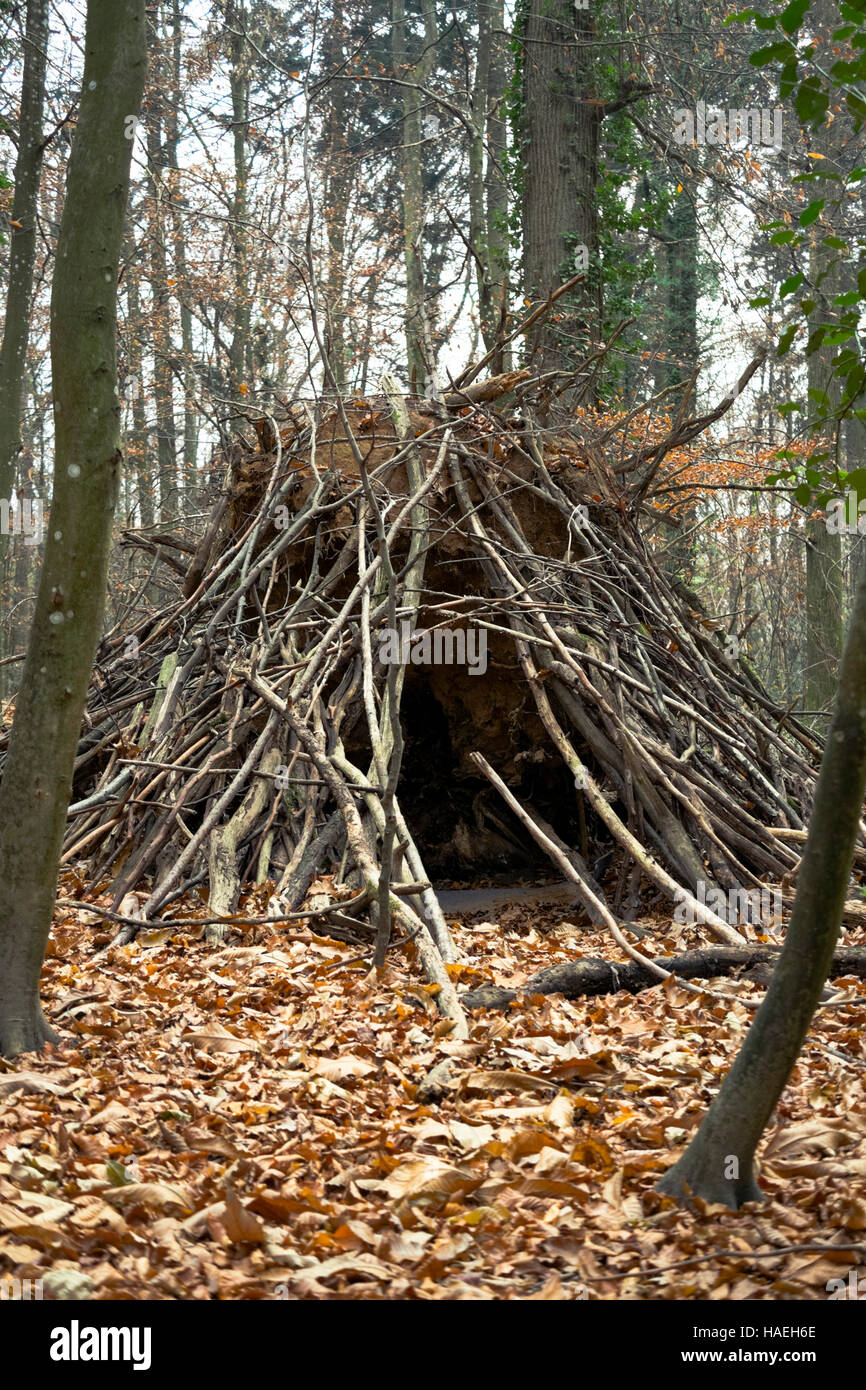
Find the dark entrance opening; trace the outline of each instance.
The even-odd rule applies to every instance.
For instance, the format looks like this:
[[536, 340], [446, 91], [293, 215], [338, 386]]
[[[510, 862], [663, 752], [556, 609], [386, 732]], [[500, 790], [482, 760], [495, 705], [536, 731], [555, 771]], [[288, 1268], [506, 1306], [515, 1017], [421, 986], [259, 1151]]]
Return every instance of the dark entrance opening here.
[[[402, 699], [402, 724], [405, 744], [399, 791], [401, 807], [431, 877], [437, 882], [443, 880], [506, 882], [557, 877], [553, 864], [485, 779], [466, 771], [454, 749], [447, 713], [424, 680], [407, 680]], [[513, 787], [521, 802], [537, 809], [567, 843], [579, 848], [581, 835], [575, 789], [566, 767], [547, 750], [538, 750], [527, 737], [521, 741], [519, 732], [513, 760], [521, 769], [520, 786]], [[476, 746], [484, 753], [484, 730], [479, 728]]]

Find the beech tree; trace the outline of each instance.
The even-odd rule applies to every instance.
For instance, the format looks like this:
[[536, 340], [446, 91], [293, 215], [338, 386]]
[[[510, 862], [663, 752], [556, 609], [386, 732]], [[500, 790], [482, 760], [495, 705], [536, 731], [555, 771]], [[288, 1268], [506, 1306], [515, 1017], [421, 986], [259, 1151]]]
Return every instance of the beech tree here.
[[[823, 754], [804, 854], [799, 867], [796, 897], [784, 944], [766, 995], [733, 1065], [687, 1150], [658, 1183], [658, 1191], [678, 1197], [693, 1195], [733, 1207], [762, 1197], [754, 1172], [755, 1149], [799, 1055], [831, 965], [841, 924], [866, 789], [866, 579], [861, 571], [844, 649], [833, 715]], [[859, 163], [845, 173], [837, 167], [821, 173], [820, 191], [839, 189], [835, 197], [816, 197], [799, 215], [799, 229], [784, 227], [777, 243], [803, 249], [813, 280], [804, 271], [791, 276], [790, 289], [804, 288], [798, 307], [804, 325], [788, 324], [777, 350], [783, 357], [799, 331], [808, 328], [809, 396], [818, 402], [817, 421], [838, 437], [843, 423], [858, 411], [866, 382], [866, 366], [858, 335], [866, 289], [866, 238], [861, 231], [844, 241], [835, 234], [841, 209], [853, 191], [861, 190], [866, 171]], [[773, 20], [779, 39], [752, 55], [756, 67], [778, 60], [782, 65], [782, 92], [792, 93], [800, 122], [815, 129], [814, 143], [830, 152], [830, 132], [841, 108], [858, 135], [866, 119], [862, 87], [866, 66], [863, 54], [866, 23], [863, 5], [844, 5], [846, 27], [833, 30], [834, 17], [824, 0], [795, 0]], [[866, 469], [841, 473], [837, 462], [821, 449], [810, 455], [796, 494], [803, 505], [825, 506], [829, 489], [866, 484]], [[823, 57], [830, 42], [852, 40], [850, 61], [811, 65], [816, 48]], [[855, 264], [858, 289], [833, 296], [844, 258], [849, 273]], [[829, 621], [839, 624], [842, 591], [837, 584], [829, 600]], [[830, 530], [825, 516], [812, 517], [811, 532], [826, 537]], [[755, 11], [746, 11], [739, 18], [762, 18], [761, 28], [773, 27]], [[813, 41], [816, 31], [827, 40], [821, 48]], [[823, 236], [816, 251], [818, 219]], [[777, 476], [797, 476], [793, 468]]]
[[[36, 218], [40, 176], [44, 153], [43, 120], [48, 32], [48, 0], [29, 0], [27, 7], [18, 141], [10, 225], [10, 249], [4, 323], [0, 353], [0, 497], [10, 503], [21, 445], [21, 419], [24, 381], [30, 323], [36, 244]], [[8, 615], [8, 592], [0, 594], [0, 612], [5, 620], [0, 625], [0, 655], [7, 644], [14, 651], [16, 633]], [[9, 539], [0, 531], [0, 579], [5, 579]]]
[[88, 0], [81, 101], [70, 159], [51, 298], [51, 353], [54, 404], [55, 468], [50, 520], [35, 613], [0, 791], [0, 874], [5, 889], [0, 904], [0, 1053], [7, 1056], [38, 1048], [54, 1036], [42, 1015], [37, 988], [52, 916], [58, 865], [82, 713], [103, 615], [111, 525], [118, 492], [120, 461], [115, 329], [117, 286], [133, 141], [147, 66], [144, 0]]
[[[48, 24], [48, 0], [28, 0], [17, 156], [14, 175], [14, 193], [11, 213], [9, 274], [3, 335], [0, 347], [0, 497], [9, 498], [15, 475], [15, 463], [20, 443], [20, 421], [24, 362], [29, 334], [33, 273], [36, 244], [36, 209], [44, 145], [42, 133]], [[0, 537], [0, 555], [5, 547], [5, 538]]]
[[735, 1208], [763, 1196], [754, 1176], [754, 1155], [765, 1127], [795, 1065], [830, 968], [840, 928], [866, 786], [866, 576], [861, 576], [844, 652], [835, 711], [821, 765], [806, 848], [800, 867], [796, 899], [785, 941], [769, 987], [739, 1053], [692, 1142], [678, 1162], [662, 1177], [657, 1190], [680, 1198], [688, 1193]]

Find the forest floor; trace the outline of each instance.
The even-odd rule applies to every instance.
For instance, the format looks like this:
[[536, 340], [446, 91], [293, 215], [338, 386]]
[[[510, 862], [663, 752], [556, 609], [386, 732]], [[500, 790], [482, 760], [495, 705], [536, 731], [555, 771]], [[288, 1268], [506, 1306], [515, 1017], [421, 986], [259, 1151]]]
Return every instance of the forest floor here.
[[[654, 1184], [688, 1140], [744, 1037], [756, 988], [727, 978], [712, 983], [729, 1001], [667, 987], [573, 1001], [540, 995], [503, 1013], [475, 1011], [468, 1042], [450, 1040], [429, 991], [401, 951], [377, 978], [353, 948], [299, 925], [249, 928], [237, 948], [208, 948], [199, 927], [146, 931], [132, 945], [100, 951], [112, 934], [58, 908], [43, 977], [45, 1012], [65, 1038], [61, 1048], [0, 1066], [0, 1275], [39, 1278], [70, 1296], [103, 1299], [495, 1299], [822, 1300], [866, 1258], [866, 982], [844, 981], [847, 1003], [821, 1010], [761, 1147], [761, 1183], [768, 1200], [736, 1212], [704, 1206], [688, 1211], [653, 1193]], [[581, 955], [621, 956], [607, 937], [571, 926], [567, 911], [523, 904], [454, 929], [469, 964], [452, 968], [459, 985], [516, 984], [541, 967]], [[698, 944], [691, 928], [642, 918], [651, 955]], [[421, 1104], [416, 1091], [430, 1069], [449, 1058], [453, 1088], [441, 1101]]]

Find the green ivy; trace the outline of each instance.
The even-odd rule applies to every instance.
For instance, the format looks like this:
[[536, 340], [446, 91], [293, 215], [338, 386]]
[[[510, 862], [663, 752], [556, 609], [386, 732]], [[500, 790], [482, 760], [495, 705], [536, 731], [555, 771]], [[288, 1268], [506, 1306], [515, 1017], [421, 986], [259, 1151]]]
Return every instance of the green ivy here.
[[[850, 115], [855, 132], [860, 133], [866, 120], [866, 100], [857, 86], [866, 80], [866, 0], [839, 0], [840, 18], [846, 22], [832, 32], [834, 41], [850, 41], [853, 57], [832, 62], [826, 74], [811, 62], [819, 48], [808, 36], [808, 18], [811, 0], [791, 0], [770, 16], [749, 8], [728, 17], [727, 22], [753, 22], [758, 30], [778, 34], [774, 41], [756, 50], [749, 59], [755, 67], [774, 65], [778, 70], [781, 100], [791, 99], [803, 127], [821, 128], [831, 107], [841, 100]], [[806, 357], [827, 346], [836, 349], [831, 358], [831, 372], [840, 384], [840, 397], [835, 407], [825, 391], [808, 390], [815, 424], [828, 426], [853, 417], [866, 420], [866, 412], [855, 404], [866, 394], [866, 364], [859, 331], [863, 305], [866, 301], [866, 236], [856, 234], [846, 237], [827, 235], [820, 242], [836, 254], [825, 262], [818, 284], [840, 264], [857, 265], [857, 288], [835, 296], [831, 303], [842, 312], [832, 321], [815, 321], [816, 301], [806, 292], [794, 301], [798, 317], [784, 329], [777, 343], [777, 356], [782, 359], [803, 336]], [[823, 213], [848, 204], [853, 196], [861, 196], [866, 167], [858, 167], [846, 175], [818, 167], [794, 179], [794, 183], [815, 183], [820, 196], [813, 198], [799, 215], [796, 228], [777, 221], [766, 225], [771, 245], [788, 246], [793, 253], [809, 245], [812, 227]], [[778, 456], [782, 465], [767, 481], [796, 481], [794, 496], [804, 506], [824, 506], [841, 489], [853, 488], [866, 496], [866, 468], [847, 473], [835, 467], [827, 450], [813, 452], [803, 461], [782, 450]], [[781, 301], [797, 295], [804, 285], [805, 275], [797, 271], [783, 281], [775, 293]], [[771, 290], [750, 301], [751, 307], [764, 307], [774, 300]], [[778, 408], [783, 415], [804, 409], [798, 402], [786, 401]]]

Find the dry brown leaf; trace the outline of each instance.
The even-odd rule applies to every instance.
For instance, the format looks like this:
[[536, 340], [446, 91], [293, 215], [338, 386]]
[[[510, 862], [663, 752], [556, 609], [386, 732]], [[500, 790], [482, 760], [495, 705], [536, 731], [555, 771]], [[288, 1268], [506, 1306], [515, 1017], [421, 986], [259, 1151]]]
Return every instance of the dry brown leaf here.
[[309, 1072], [333, 1082], [342, 1082], [352, 1078], [366, 1077], [378, 1069], [372, 1064], [354, 1056], [346, 1056], [337, 1058], [323, 1057], [317, 1057], [307, 1063]]
[[266, 1244], [267, 1232], [260, 1220], [241, 1203], [237, 1195], [230, 1185], [226, 1185], [225, 1212], [222, 1217], [222, 1224], [230, 1241], [236, 1244]]
[[382, 1185], [385, 1191], [394, 1199], [411, 1200], [423, 1197], [444, 1197], [469, 1191], [479, 1185], [480, 1180], [470, 1173], [452, 1166], [433, 1156], [423, 1156], [404, 1162], [393, 1171]]
[[194, 1204], [190, 1195], [179, 1188], [160, 1182], [142, 1182], [126, 1184], [107, 1190], [102, 1194], [105, 1200], [115, 1206], [123, 1208], [133, 1208], [140, 1206], [166, 1213], [172, 1212], [189, 1213]]
[[183, 1040], [194, 1043], [203, 1050], [216, 1053], [225, 1052], [259, 1051], [258, 1045], [253, 1040], [236, 1037], [216, 1021], [211, 1021], [200, 1029], [183, 1033]]

